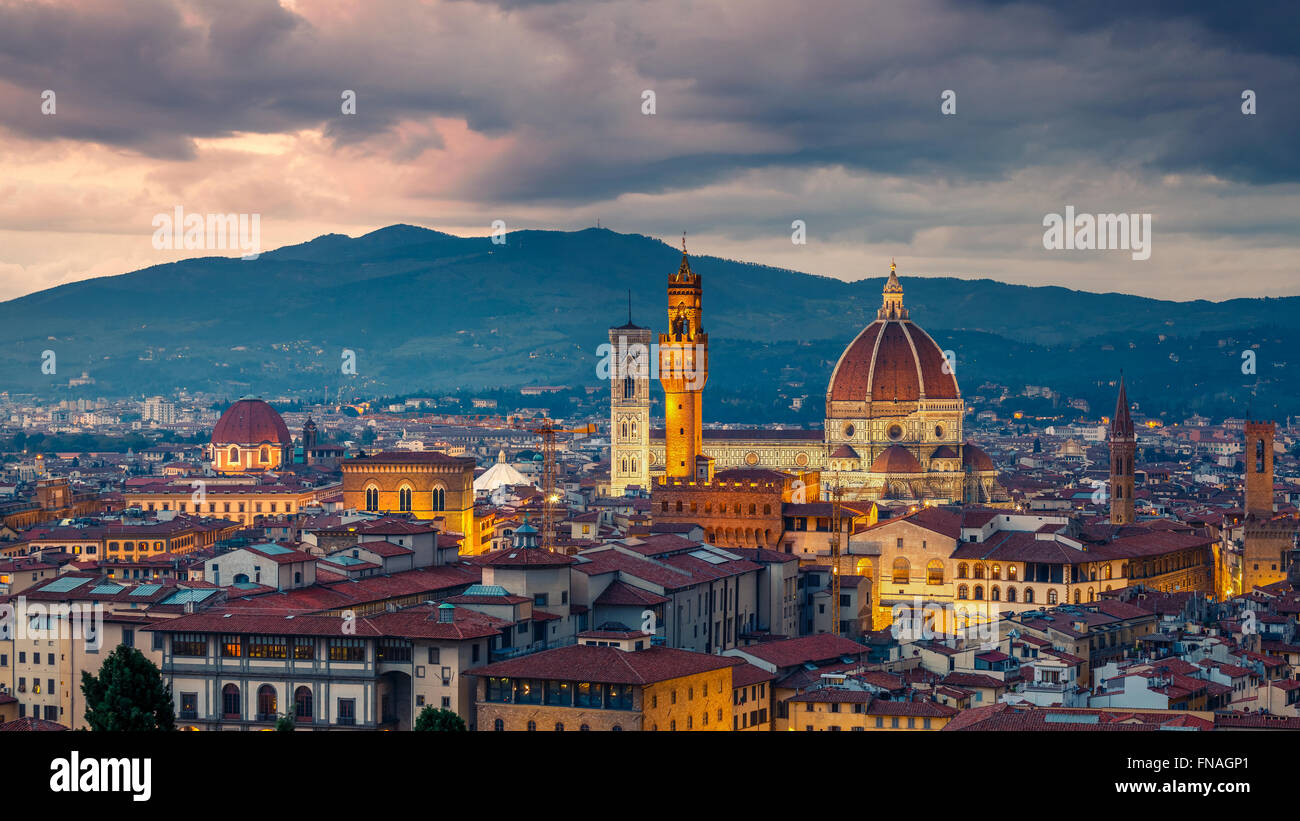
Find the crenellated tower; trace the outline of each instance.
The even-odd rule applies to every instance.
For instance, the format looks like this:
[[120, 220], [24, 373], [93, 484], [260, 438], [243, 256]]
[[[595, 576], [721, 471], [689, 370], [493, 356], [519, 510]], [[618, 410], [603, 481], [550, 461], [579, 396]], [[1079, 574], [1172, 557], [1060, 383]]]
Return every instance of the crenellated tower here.
[[708, 377], [708, 336], [703, 332], [701, 306], [702, 278], [691, 270], [683, 237], [683, 255], [678, 271], [670, 276], [667, 289], [668, 301], [668, 332], [659, 335], [659, 377], [665, 393], [665, 474], [669, 477], [693, 478], [697, 476], [699, 457], [703, 456], [702, 437], [702, 392]]

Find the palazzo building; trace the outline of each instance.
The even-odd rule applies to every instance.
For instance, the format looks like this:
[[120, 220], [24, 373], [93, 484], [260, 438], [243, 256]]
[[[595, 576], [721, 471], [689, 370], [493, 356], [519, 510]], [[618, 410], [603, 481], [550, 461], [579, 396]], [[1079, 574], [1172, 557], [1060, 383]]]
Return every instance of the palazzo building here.
[[422, 520], [444, 519], [446, 529], [463, 535], [462, 552], [478, 552], [476, 543], [474, 475], [475, 461], [474, 457], [455, 457], [439, 452], [386, 452], [345, 460], [342, 465], [344, 508], [385, 513], [405, 513]]

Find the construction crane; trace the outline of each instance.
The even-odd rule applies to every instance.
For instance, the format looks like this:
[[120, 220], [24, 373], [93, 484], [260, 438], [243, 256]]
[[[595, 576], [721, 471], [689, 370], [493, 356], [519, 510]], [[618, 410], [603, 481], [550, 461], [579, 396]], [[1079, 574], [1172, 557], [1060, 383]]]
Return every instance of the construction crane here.
[[556, 547], [555, 503], [561, 500], [556, 490], [556, 450], [557, 434], [591, 435], [598, 431], [597, 425], [589, 424], [574, 428], [557, 427], [554, 420], [549, 417], [527, 421], [513, 417], [485, 416], [460, 417], [465, 421], [458, 423], [473, 427], [487, 427], [503, 429], [526, 430], [540, 437], [543, 458], [541, 547], [554, 552]]
[[543, 418], [539, 426], [527, 428], [532, 432], [540, 436], [542, 440], [543, 464], [543, 520], [541, 545], [545, 550], [555, 551], [556, 544], [554, 503], [560, 500], [555, 488], [556, 471], [555, 450], [557, 434], [563, 433], [588, 435], [597, 432], [597, 426], [592, 424], [570, 429], [556, 427], [550, 418]]
[[831, 491], [832, 506], [830, 547], [831, 565], [832, 634], [839, 635], [841, 631], [840, 626], [840, 604], [841, 590], [840, 567], [842, 520], [842, 504], [843, 488], [837, 484]]

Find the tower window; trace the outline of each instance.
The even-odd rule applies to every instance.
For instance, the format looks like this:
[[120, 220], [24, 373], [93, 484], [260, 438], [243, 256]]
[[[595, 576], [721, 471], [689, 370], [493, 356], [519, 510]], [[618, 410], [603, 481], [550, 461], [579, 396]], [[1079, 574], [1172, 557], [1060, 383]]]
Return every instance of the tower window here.
[[404, 486], [399, 489], [399, 510], [403, 512], [410, 512], [412, 509], [412, 488], [409, 486]]
[[379, 491], [377, 487], [372, 485], [365, 488], [365, 510], [374, 512], [379, 510]]
[[441, 511], [445, 510], [445, 489], [439, 487], [433, 489], [431, 496], [432, 496], [432, 510], [437, 511]]

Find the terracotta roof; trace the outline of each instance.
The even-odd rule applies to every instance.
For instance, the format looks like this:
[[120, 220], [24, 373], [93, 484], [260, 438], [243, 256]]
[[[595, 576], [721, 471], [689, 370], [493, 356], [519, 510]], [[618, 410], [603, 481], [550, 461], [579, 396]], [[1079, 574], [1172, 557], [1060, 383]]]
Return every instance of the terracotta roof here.
[[719, 656], [657, 646], [637, 651], [626, 651], [611, 647], [572, 645], [495, 663], [467, 671], [468, 675], [583, 681], [599, 683], [648, 684], [720, 669], [731, 669], [732, 660]]
[[870, 466], [870, 473], [893, 474], [902, 474], [921, 473], [923, 469], [917, 458], [906, 448], [900, 445], [891, 445], [879, 454]]
[[943, 353], [931, 337], [909, 320], [877, 320], [862, 330], [843, 352], [833, 371], [828, 392], [831, 401], [915, 401], [923, 397], [931, 399], [954, 399], [960, 396], [954, 375], [949, 373]]
[[243, 398], [231, 405], [222, 415], [213, 430], [211, 442], [218, 446], [235, 444], [247, 446], [264, 444], [287, 445], [292, 444], [292, 437], [280, 414], [264, 401], [253, 398]]

